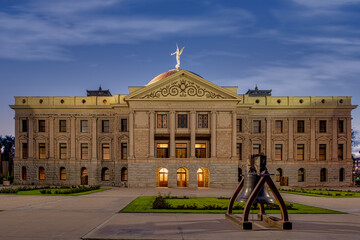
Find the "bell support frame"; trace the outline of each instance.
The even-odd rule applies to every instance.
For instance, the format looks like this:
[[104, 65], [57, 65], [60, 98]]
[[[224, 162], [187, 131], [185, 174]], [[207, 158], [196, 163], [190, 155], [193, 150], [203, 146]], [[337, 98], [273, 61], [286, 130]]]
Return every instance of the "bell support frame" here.
[[242, 218], [236, 216], [232, 214], [232, 210], [234, 202], [237, 196], [243, 187], [244, 185], [244, 177], [240, 182], [229, 203], [226, 215], [226, 219], [227, 219], [237, 224], [241, 225], [244, 230], [252, 230], [252, 223], [248, 221], [251, 207], [252, 206], [261, 190], [265, 185], [267, 183], [275, 198], [279, 205], [281, 211], [282, 219], [271, 216], [265, 215], [264, 205], [261, 203], [259, 203], [260, 212], [258, 215], [258, 219], [263, 221], [271, 225], [279, 228], [284, 230], [288, 230], [292, 229], [292, 224], [293, 223], [289, 222], [287, 209], [284, 201], [272, 180], [269, 173], [265, 172], [264, 174], [261, 174], [261, 177], [255, 188], [253, 190], [250, 196], [245, 205], [243, 212]]

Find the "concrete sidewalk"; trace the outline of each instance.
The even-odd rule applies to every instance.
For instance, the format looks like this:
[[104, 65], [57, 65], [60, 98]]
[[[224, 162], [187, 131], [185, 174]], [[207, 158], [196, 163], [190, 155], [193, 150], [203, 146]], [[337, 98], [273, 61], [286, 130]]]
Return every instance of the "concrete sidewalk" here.
[[128, 239], [231, 239], [243, 237], [255, 239], [360, 239], [360, 198], [321, 198], [287, 194], [283, 194], [285, 200], [333, 209], [350, 213], [348, 214], [324, 215], [290, 215], [290, 219], [293, 223], [293, 230], [283, 231], [254, 223], [252, 232], [241, 230], [238, 226], [226, 221], [223, 214], [139, 214], [119, 213], [117, 212], [138, 196], [152, 196], [160, 194], [185, 196], [219, 196], [228, 197], [232, 195], [233, 189], [170, 189], [164, 188], [142, 189], [133, 189], [115, 188], [111, 190], [82, 196], [36, 196], [0, 195], [0, 209], [5, 211], [0, 212], [0, 239], [78, 239], [83, 238]]

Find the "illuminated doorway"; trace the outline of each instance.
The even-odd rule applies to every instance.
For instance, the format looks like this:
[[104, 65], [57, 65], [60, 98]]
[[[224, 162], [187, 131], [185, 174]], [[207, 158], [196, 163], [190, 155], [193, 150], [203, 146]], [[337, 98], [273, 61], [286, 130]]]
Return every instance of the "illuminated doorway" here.
[[201, 167], [203, 168], [199, 168], [197, 171], [198, 187], [209, 187], [209, 170], [205, 167]]
[[168, 158], [168, 144], [166, 144], [160, 143], [162, 144], [157, 144], [157, 158]]
[[188, 186], [187, 181], [187, 172], [185, 168], [179, 168], [177, 171], [177, 187], [186, 187]]
[[195, 144], [195, 150], [196, 152], [195, 151], [196, 158], [206, 158], [206, 144]]
[[158, 187], [168, 187], [168, 170], [165, 168], [161, 168], [158, 173]]
[[84, 166], [81, 170], [81, 185], [88, 185], [88, 175], [87, 170]]
[[176, 158], [187, 158], [187, 144], [185, 143], [177, 143], [176, 146]]

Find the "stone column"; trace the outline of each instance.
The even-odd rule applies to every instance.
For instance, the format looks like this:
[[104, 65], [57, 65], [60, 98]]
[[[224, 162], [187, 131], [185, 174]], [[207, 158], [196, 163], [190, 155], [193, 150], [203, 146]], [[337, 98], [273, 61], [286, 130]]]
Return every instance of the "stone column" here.
[[28, 126], [28, 144], [28, 158], [29, 160], [33, 160], [34, 156], [34, 124], [33, 117], [29, 117], [28, 120], [29, 121]]
[[[22, 146], [20, 146], [19, 135], [20, 137], [20, 131], [19, 129], [20, 121], [19, 117], [15, 114], [15, 146], [18, 146], [15, 149], [15, 154], [14, 152], [15, 156], [14, 157], [16, 160], [19, 159], [21, 148], [22, 150]], [[1, 160], [0, 158], [0, 162], [1, 164]]]
[[190, 116], [190, 127], [191, 133], [190, 146], [191, 152], [190, 150], [191, 155], [190, 156], [191, 158], [195, 158], [195, 151], [196, 133], [196, 113], [195, 111], [191, 111]]
[[71, 120], [71, 125], [70, 123], [71, 130], [70, 134], [71, 142], [71, 153], [70, 160], [75, 160], [76, 156], [75, 157], [76, 147], [76, 121], [75, 117], [72, 117]]
[[216, 150], [217, 146], [216, 137], [216, 130], [217, 121], [216, 123], [217, 117], [217, 113], [216, 111], [212, 111], [211, 114], [211, 156], [212, 158], [216, 158]]
[[347, 139], [346, 150], [347, 148], [345, 159], [347, 159], [347, 161], [351, 162], [352, 160], [351, 155], [352, 157], [352, 145], [351, 124], [351, 117], [348, 117], [346, 123]]
[[289, 118], [288, 121], [289, 126], [288, 141], [288, 161], [293, 161], [294, 159], [294, 120], [293, 118]]
[[170, 158], [175, 158], [175, 126], [175, 113], [174, 111], [170, 111], [170, 120], [169, 124], [170, 136]]
[[316, 128], [316, 120], [315, 118], [311, 118], [310, 121], [311, 121], [310, 126], [310, 161], [315, 161], [316, 159], [316, 142], [315, 138]]
[[150, 111], [149, 116], [149, 149], [149, 154], [150, 158], [153, 158], [154, 156], [154, 152], [155, 148], [154, 143], [154, 139], [155, 121], [155, 116], [154, 111]]
[[132, 159], [134, 158], [134, 111], [131, 111], [129, 114], [129, 158]]
[[265, 120], [266, 122], [266, 150], [267, 162], [273, 161], [272, 160], [272, 153], [271, 134], [271, 118], [267, 117]]
[[337, 161], [338, 156], [337, 135], [338, 130], [337, 129], [337, 118], [334, 117], [332, 123], [332, 151], [333, 149], [332, 154], [332, 161]]
[[49, 157], [50, 159], [54, 159], [55, 157], [54, 149], [55, 145], [54, 147], [55, 142], [54, 135], [54, 117], [50, 117], [49, 120], [49, 147], [50, 153]]
[[92, 155], [91, 153], [92, 157], [92, 160], [97, 160], [97, 119], [98, 118], [94, 117], [92, 119]]
[[237, 148], [236, 143], [237, 145], [237, 139], [236, 124], [237, 116], [236, 111], [232, 111], [232, 152], [231, 157], [235, 159], [237, 154], [236, 155]]

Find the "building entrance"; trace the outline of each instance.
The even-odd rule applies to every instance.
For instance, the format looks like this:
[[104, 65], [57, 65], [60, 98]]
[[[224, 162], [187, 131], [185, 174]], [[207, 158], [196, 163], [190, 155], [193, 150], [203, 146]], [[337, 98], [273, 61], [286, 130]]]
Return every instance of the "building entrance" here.
[[177, 187], [187, 187], [187, 181], [186, 170], [183, 168], [179, 168], [177, 172]]
[[159, 172], [159, 187], [168, 187], [168, 170], [165, 168], [161, 168]]

